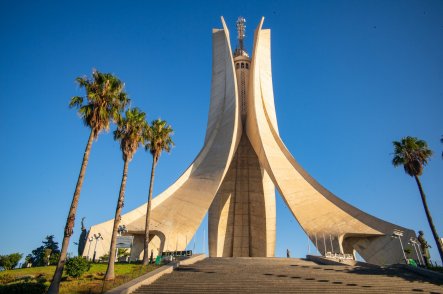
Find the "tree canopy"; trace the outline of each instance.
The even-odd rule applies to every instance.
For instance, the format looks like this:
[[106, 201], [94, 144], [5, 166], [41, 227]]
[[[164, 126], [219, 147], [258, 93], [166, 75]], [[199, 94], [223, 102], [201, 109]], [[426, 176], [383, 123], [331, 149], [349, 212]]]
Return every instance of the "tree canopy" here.
[[97, 138], [98, 134], [103, 130], [109, 131], [111, 121], [118, 121], [122, 112], [131, 101], [124, 90], [124, 83], [120, 81], [117, 77], [109, 73], [101, 73], [94, 69], [91, 79], [87, 77], [78, 77], [76, 80], [80, 87], [86, 88], [86, 98], [87, 102], [84, 101], [84, 97], [76, 96], [71, 99], [69, 106], [78, 108], [78, 112], [83, 121], [86, 126], [90, 127], [93, 133], [93, 137]]
[[413, 176], [418, 176], [422, 174], [424, 166], [427, 164], [429, 159], [432, 155], [432, 150], [429, 149], [427, 143], [424, 141], [414, 137], [407, 136], [401, 139], [401, 141], [393, 141], [394, 149], [394, 157], [391, 163], [395, 166], [399, 166], [403, 165], [405, 171], [408, 175]]
[[42, 241], [43, 245], [32, 250], [32, 255], [27, 257], [28, 261], [32, 263], [34, 267], [35, 266], [45, 266], [49, 264], [57, 264], [60, 254], [60, 250], [58, 244], [54, 239], [54, 235], [49, 235], [44, 238], [46, 239]]
[[159, 118], [159, 119], [152, 121], [148, 134], [148, 142], [145, 147], [151, 154], [153, 156], [154, 162], [157, 162], [163, 150], [169, 153], [174, 144], [171, 137], [172, 133], [173, 135], [173, 130], [171, 126], [167, 124], [167, 122]]
[[20, 253], [11, 253], [13, 254], [5, 255], [0, 255], [0, 267], [4, 268], [6, 270], [10, 270], [15, 268], [22, 257], [24, 255]]
[[135, 153], [139, 146], [144, 144], [146, 138], [149, 131], [149, 127], [146, 121], [146, 114], [137, 108], [132, 108], [134, 109], [129, 109], [125, 112], [125, 116], [120, 118], [117, 124], [117, 128], [114, 132], [114, 139], [120, 142], [120, 147], [124, 161], [128, 160], [130, 161]]

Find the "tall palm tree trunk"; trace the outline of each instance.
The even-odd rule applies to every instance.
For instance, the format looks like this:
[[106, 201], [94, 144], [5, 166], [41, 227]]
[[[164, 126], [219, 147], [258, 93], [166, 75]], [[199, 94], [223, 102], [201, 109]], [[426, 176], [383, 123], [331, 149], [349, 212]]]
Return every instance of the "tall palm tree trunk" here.
[[151, 210], [152, 197], [154, 181], [155, 169], [157, 162], [157, 161], [154, 156], [151, 169], [150, 185], [149, 190], [149, 194], [147, 206], [146, 220], [145, 227], [145, 232], [144, 253], [142, 265], [147, 265], [149, 261], [149, 254], [148, 250], [149, 238], [149, 226]]
[[437, 245], [437, 248], [439, 252], [442, 263], [443, 263], [443, 245], [439, 237], [434, 225], [431, 214], [429, 210], [424, 192], [420, 181], [418, 177], [419, 176], [414, 176], [415, 179], [419, 189], [425, 211], [429, 225], [431, 229], [434, 239]]
[[94, 138], [94, 132], [91, 128], [91, 131], [85, 150], [81, 167], [78, 179], [73, 197], [68, 216], [65, 227], [64, 234], [60, 256], [53, 278], [50, 286], [48, 290], [48, 294], [59, 294], [59, 287], [63, 272], [64, 267], [66, 260], [69, 243], [70, 238], [73, 232], [73, 230], [77, 208], [81, 190], [87, 166], [92, 145]]
[[110, 248], [109, 254], [109, 258], [107, 271], [104, 280], [112, 280], [115, 278], [114, 271], [114, 266], [116, 255], [116, 240], [118, 232], [118, 227], [120, 223], [121, 217], [121, 213], [124, 203], [125, 190], [127, 178], [127, 174], [129, 162], [130, 161], [126, 159], [124, 162], [124, 166], [120, 189], [119, 196], [116, 209], [114, 221], [113, 230]]

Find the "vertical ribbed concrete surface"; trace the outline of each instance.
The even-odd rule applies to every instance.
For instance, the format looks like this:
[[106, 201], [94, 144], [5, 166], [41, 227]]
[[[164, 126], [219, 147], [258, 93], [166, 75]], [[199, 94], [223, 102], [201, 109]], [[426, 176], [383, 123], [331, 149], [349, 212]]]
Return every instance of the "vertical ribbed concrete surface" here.
[[283, 293], [443, 293], [442, 281], [431, 281], [410, 272], [386, 268], [366, 268], [346, 266], [326, 266], [299, 259], [267, 258], [209, 258], [195, 264], [178, 268], [172, 274], [166, 275], [150, 285], [139, 288], [135, 293]]

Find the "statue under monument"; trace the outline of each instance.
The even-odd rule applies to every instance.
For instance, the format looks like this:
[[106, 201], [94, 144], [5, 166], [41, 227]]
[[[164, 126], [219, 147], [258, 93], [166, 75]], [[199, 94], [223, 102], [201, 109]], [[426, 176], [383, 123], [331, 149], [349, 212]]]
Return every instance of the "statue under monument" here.
[[430, 262], [430, 255], [429, 248], [431, 248], [431, 246], [429, 245], [424, 237], [424, 232], [420, 230], [419, 233], [419, 237], [418, 235], [417, 239], [420, 244], [421, 251], [426, 267], [428, 267], [431, 265]]
[[87, 230], [85, 226], [84, 225], [84, 221], [85, 217], [82, 217], [81, 222], [81, 233], [79, 237], [78, 248], [78, 256], [82, 256], [83, 253], [85, 249], [87, 237]]
[[[255, 32], [251, 57], [244, 48], [245, 26], [244, 17], [237, 20], [238, 44], [234, 52], [231, 47], [229, 32], [222, 17], [222, 28], [212, 30], [213, 45], [211, 95], [206, 133], [202, 149], [186, 171], [170, 187], [153, 199], [150, 226], [150, 247], [156, 255], [166, 251], [185, 250], [208, 211], [209, 255], [217, 257], [243, 256], [256, 257], [274, 257], [276, 230], [275, 189], [277, 190], [300, 225], [321, 254], [332, 253], [353, 254], [357, 252], [368, 262], [381, 265], [401, 262], [404, 258], [399, 242], [391, 237], [393, 230], [403, 231], [400, 241], [404, 243], [416, 236], [413, 231], [376, 218], [348, 204], [323, 187], [300, 166], [280, 138], [274, 104], [271, 63], [271, 34], [269, 29], [263, 29], [263, 17]], [[143, 205], [123, 215], [121, 223], [126, 225], [129, 234], [134, 235], [134, 244], [131, 250], [131, 261], [142, 257], [146, 206]], [[89, 234], [102, 234], [103, 240], [96, 249], [99, 256], [109, 251], [113, 219], [91, 227]]]

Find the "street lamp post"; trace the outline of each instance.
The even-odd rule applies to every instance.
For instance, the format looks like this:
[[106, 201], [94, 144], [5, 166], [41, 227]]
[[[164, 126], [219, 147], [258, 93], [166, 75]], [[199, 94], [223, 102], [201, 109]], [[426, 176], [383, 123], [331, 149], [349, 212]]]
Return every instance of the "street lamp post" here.
[[[122, 236], [123, 233], [127, 233], [128, 231], [125, 225], [119, 225], [117, 232], [118, 232], [118, 236]], [[115, 262], [119, 261], [118, 260], [118, 249], [120, 248], [116, 248], [115, 255]], [[110, 254], [112, 254], [111, 251]]]
[[96, 250], [97, 244], [100, 239], [103, 240], [103, 236], [102, 238], [101, 233], [98, 233], [98, 235], [94, 234], [94, 237], [96, 241], [94, 249], [93, 260], [93, 262], [95, 262], [96, 254]]
[[308, 246], [307, 247], [308, 251], [308, 255], [310, 255], [310, 238], [308, 234], [307, 236]]
[[92, 243], [92, 242], [94, 239], [95, 238], [91, 237], [87, 240], [89, 241], [88, 254], [87, 253], [88, 260], [90, 260], [89, 253], [90, 255], [90, 250]]
[[333, 242], [332, 241], [334, 238], [330, 235], [331, 250], [331, 253], [334, 253]]
[[118, 234], [120, 237], [123, 233], [127, 233], [128, 231], [125, 225], [119, 225], [118, 230]]
[[404, 249], [401, 238], [403, 235], [403, 231], [398, 230], [394, 230], [392, 236], [390, 237], [395, 238], [397, 238], [399, 240], [403, 256], [406, 264], [408, 264], [406, 255], [405, 254]]
[[325, 235], [323, 232], [323, 236], [324, 250], [324, 255], [322, 256], [326, 256], [327, 249], [326, 246]]
[[[421, 255], [421, 251], [418, 243], [417, 240], [412, 237], [410, 239], [410, 244], [411, 242], [414, 248], [420, 265], [424, 265], [424, 261], [422, 259], [423, 257]], [[417, 251], [417, 247], [419, 248]]]

